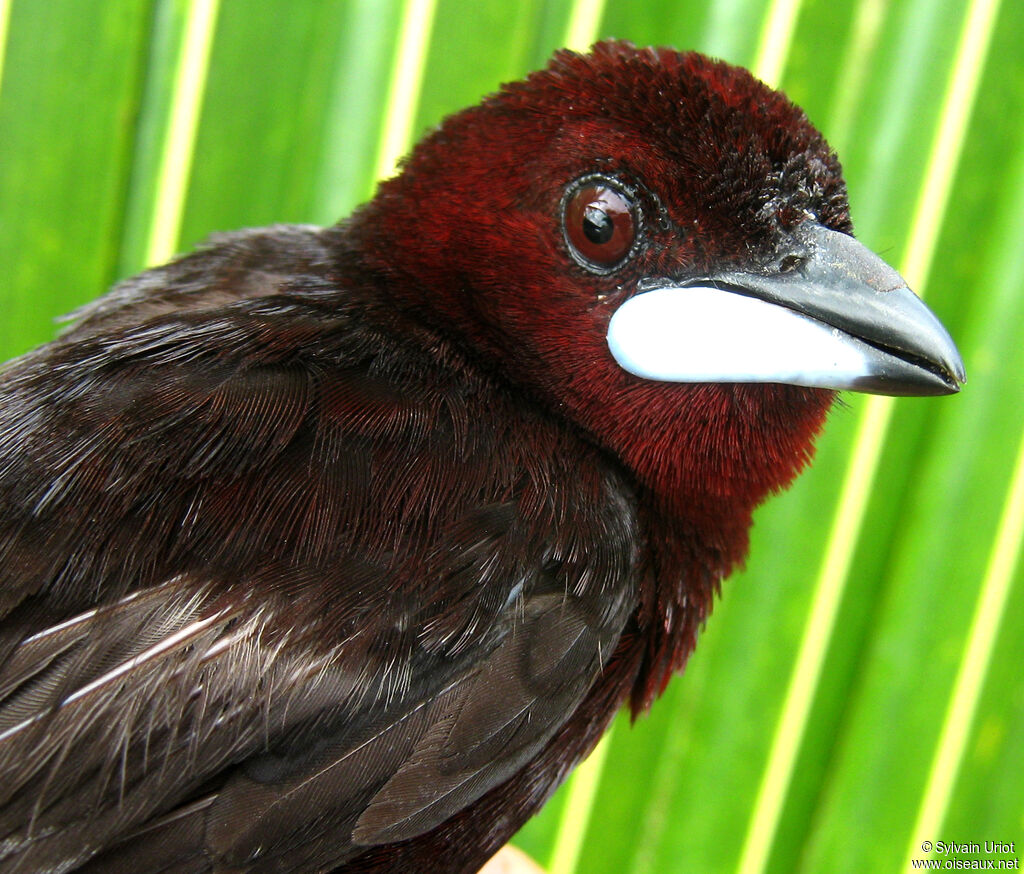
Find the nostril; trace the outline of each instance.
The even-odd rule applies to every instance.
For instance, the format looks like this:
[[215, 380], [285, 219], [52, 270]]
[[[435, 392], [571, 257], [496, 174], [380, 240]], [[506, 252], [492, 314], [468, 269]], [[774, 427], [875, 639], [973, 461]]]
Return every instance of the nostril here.
[[806, 260], [804, 256], [794, 254], [790, 254], [783, 257], [779, 264], [779, 273], [786, 273], [792, 272], [802, 267]]

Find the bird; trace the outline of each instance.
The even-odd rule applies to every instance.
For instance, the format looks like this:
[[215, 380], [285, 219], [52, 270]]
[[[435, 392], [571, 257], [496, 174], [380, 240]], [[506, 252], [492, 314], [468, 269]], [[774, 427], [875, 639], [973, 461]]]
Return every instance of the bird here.
[[541, 69], [449, 117], [424, 137], [370, 201], [333, 227], [280, 225], [216, 235], [195, 251], [123, 281], [75, 314], [56, 338], [0, 370], [0, 872], [476, 872], [592, 750], [621, 707], [644, 713], [686, 663], [724, 578], [746, 558], [752, 510], [806, 467], [837, 391], [933, 396], [957, 393], [966, 375], [952, 337], [894, 269], [855, 239], [839, 160], [801, 109], [742, 69], [695, 53], [607, 40], [583, 54], [562, 49]]

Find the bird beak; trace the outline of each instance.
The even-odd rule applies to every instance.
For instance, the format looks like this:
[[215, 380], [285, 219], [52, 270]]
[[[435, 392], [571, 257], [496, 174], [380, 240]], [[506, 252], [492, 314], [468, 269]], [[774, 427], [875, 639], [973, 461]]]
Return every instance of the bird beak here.
[[770, 265], [754, 270], [729, 269], [682, 283], [654, 279], [641, 282], [637, 293], [620, 306], [610, 320], [607, 339], [612, 356], [626, 371], [647, 379], [680, 382], [768, 382], [892, 395], [939, 395], [957, 392], [966, 378], [960, 354], [944, 326], [888, 264], [850, 236], [806, 221], [790, 236]]

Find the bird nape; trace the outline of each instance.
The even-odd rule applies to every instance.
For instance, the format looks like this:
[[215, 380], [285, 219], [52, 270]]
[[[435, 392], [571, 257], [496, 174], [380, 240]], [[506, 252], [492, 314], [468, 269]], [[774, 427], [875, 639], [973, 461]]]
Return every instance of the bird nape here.
[[956, 392], [965, 375], [953, 341], [895, 271], [854, 240], [840, 163], [802, 111], [740, 69], [693, 54], [606, 41], [586, 55], [560, 51], [546, 68], [450, 118], [422, 141], [371, 201], [332, 229], [285, 225], [218, 236], [199, 251], [120, 283], [54, 341], [6, 365], [0, 388], [0, 872], [475, 871], [541, 804], [596, 742], [621, 704], [646, 709], [690, 654], [720, 581], [745, 556], [752, 509], [805, 466], [836, 389], [924, 395]]

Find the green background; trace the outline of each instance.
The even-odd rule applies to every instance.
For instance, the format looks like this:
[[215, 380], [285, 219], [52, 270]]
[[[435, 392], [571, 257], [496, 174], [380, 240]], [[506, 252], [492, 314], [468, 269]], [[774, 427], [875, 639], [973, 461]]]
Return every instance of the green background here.
[[592, 2], [467, 0], [0, 0], [0, 353], [9, 358], [54, 335], [53, 318], [96, 296], [118, 278], [191, 247], [212, 231], [288, 221], [332, 223], [364, 199], [411, 141], [440, 118], [540, 64], [561, 44], [580, 48], [605, 35], [699, 50], [748, 66], [803, 105], [843, 158], [858, 236], [902, 271], [957, 337], [971, 381], [957, 398], [888, 401], [849, 395], [833, 413], [813, 468], [758, 513], [748, 570], [728, 581], [690, 665], [646, 719], [618, 723], [609, 741], [516, 840], [553, 872], [894, 872], [908, 870], [923, 841], [1016, 841], [1016, 852], [968, 854], [963, 858], [1013, 858], [1024, 843], [1024, 595], [1018, 561], [1024, 526], [1024, 4], [991, 0], [701, 0]]

